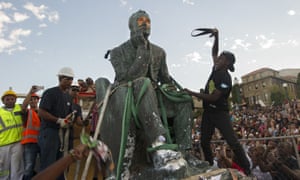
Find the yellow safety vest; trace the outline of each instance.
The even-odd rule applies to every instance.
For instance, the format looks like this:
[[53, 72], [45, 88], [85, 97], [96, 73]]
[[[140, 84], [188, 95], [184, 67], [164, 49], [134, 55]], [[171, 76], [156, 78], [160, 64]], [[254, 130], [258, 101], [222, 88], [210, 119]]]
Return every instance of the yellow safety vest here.
[[0, 109], [0, 146], [4, 146], [5, 145], [14, 143], [20, 141], [22, 137], [22, 129], [23, 131], [22, 123], [23, 125], [22, 118], [22, 109], [20, 105], [18, 104], [17, 103], [12, 111], [9, 111], [2, 107]]

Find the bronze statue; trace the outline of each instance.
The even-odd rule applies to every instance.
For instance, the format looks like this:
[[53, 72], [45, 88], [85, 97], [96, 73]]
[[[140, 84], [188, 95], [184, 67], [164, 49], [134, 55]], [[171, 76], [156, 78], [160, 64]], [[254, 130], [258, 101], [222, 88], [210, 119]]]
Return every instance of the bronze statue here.
[[[112, 92], [101, 129], [101, 139], [108, 144], [112, 151], [114, 160], [119, 164], [117, 171], [118, 174], [122, 173], [122, 178], [126, 177], [126, 172], [130, 172], [130, 164], [141, 163], [141, 159], [145, 159], [149, 154], [155, 169], [167, 169], [171, 171], [175, 171], [185, 168], [187, 162], [183, 159], [192, 146], [192, 139], [191, 135], [192, 121], [192, 98], [186, 93], [181, 88], [170, 76], [166, 62], [166, 53], [162, 48], [150, 42], [148, 38], [150, 34], [151, 24], [149, 16], [145, 11], [139, 10], [129, 18], [130, 39], [119, 46], [110, 51], [110, 60], [113, 66], [115, 73], [115, 79]], [[96, 87], [97, 101], [101, 102], [105, 93], [106, 88], [110, 82], [104, 78], [100, 78], [96, 80]]]

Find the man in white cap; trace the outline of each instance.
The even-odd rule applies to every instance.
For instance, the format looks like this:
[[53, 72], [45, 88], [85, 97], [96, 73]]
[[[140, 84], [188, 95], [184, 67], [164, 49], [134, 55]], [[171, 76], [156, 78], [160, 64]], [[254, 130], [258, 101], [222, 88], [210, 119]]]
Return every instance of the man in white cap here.
[[[64, 153], [60, 151], [61, 145], [59, 134], [59, 129], [67, 127], [70, 120], [69, 116], [72, 112], [72, 98], [68, 91], [71, 86], [74, 77], [74, 73], [72, 69], [68, 67], [64, 67], [58, 71], [58, 75], [59, 85], [48, 89], [42, 95], [39, 107], [39, 115], [41, 119], [41, 127], [38, 142], [40, 147], [41, 159], [40, 170], [43, 170], [56, 161], [61, 158]], [[64, 179], [62, 175], [59, 179]], [[67, 149], [63, 150], [67, 152]]]

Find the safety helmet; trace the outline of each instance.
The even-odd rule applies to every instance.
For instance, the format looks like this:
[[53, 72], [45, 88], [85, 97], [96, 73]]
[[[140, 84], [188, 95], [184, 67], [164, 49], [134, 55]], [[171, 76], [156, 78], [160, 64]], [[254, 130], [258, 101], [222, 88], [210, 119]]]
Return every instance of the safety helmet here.
[[17, 98], [17, 94], [12, 90], [8, 90], [4, 92], [1, 98], [2, 100], [2, 102], [5, 96], [9, 96], [10, 95], [15, 97], [16, 98]]
[[37, 97], [39, 99], [40, 98], [39, 95], [35, 94], [37, 93], [33, 93], [32, 92], [31, 97]]
[[79, 91], [80, 89], [80, 88], [77, 82], [73, 82], [73, 84], [71, 86], [71, 90], [74, 90]]
[[74, 74], [73, 70], [69, 67], [64, 67], [60, 69], [57, 75], [60, 76], [65, 76], [74, 78]]

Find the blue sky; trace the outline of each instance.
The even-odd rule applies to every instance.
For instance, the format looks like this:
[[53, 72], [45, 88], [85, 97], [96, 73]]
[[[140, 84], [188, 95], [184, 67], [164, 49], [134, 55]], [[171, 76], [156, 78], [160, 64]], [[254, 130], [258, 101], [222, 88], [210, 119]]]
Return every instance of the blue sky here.
[[154, 43], [164, 48], [167, 54], [167, 62], [170, 74], [183, 86], [195, 90], [203, 88], [211, 70], [212, 65], [211, 52], [212, 39], [207, 36], [194, 38], [190, 36], [191, 31], [196, 28], [217, 27], [220, 33], [220, 50], [229, 50], [235, 53], [237, 59], [236, 70], [231, 76], [240, 78], [244, 75], [259, 68], [268, 67], [278, 70], [285, 68], [300, 68], [299, 58], [300, 26], [300, 0], [228, 0], [224, 1], [218, 0], [163, 0], [157, 1], [149, 0], [64, 0], [12, 0], [0, 2], [0, 63], [1, 71], [0, 90], [1, 94], [11, 86], [17, 93], [26, 93], [33, 84], [42, 85], [48, 88], [59, 84], [56, 75], [61, 67], [68, 66], [74, 69], [76, 75], [75, 80], [91, 77], [95, 80], [100, 77], [106, 77], [113, 81], [114, 71], [109, 61], [103, 57], [107, 50], [117, 46], [129, 38], [128, 19], [131, 14], [139, 9], [146, 10], [150, 15], [152, 26], [150, 40]]

